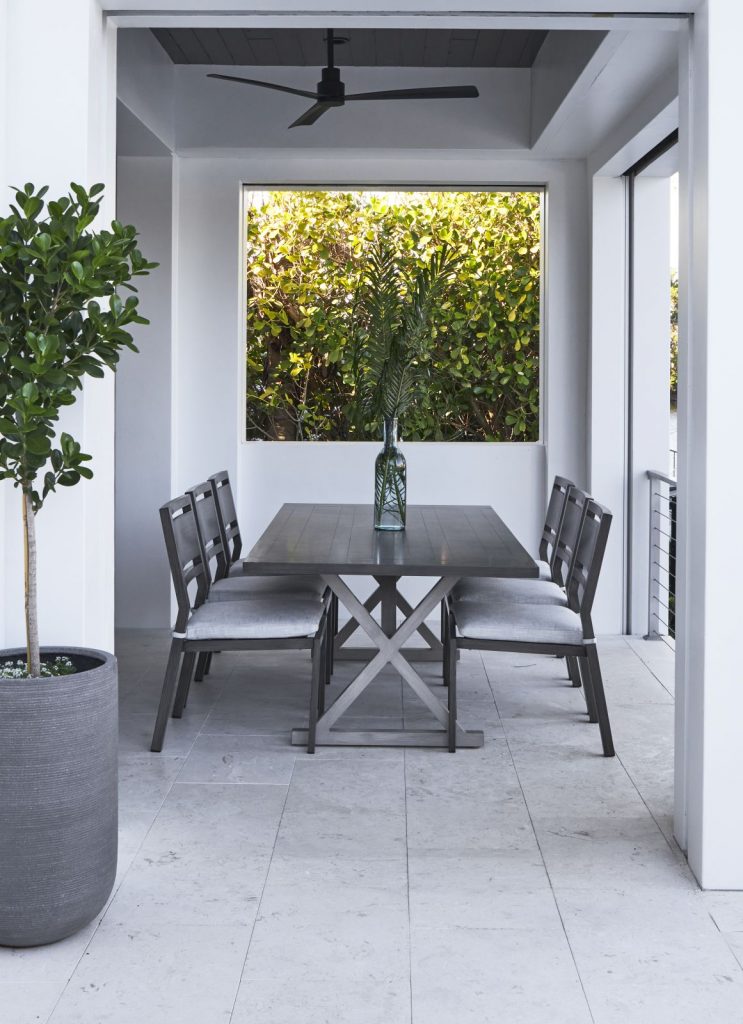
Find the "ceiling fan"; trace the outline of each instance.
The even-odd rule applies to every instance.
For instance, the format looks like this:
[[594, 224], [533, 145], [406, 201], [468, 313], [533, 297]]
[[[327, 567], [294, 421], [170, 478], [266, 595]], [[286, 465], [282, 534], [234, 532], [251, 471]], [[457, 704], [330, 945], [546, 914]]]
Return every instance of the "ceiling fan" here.
[[290, 124], [289, 128], [314, 124], [320, 116], [333, 107], [339, 107], [350, 101], [385, 100], [478, 98], [479, 92], [475, 86], [449, 86], [422, 88], [398, 89], [351, 94], [347, 95], [340, 77], [340, 69], [334, 65], [334, 47], [348, 41], [345, 37], [337, 36], [329, 29], [324, 39], [327, 46], [327, 66], [322, 69], [321, 80], [317, 85], [317, 91], [313, 92], [263, 81], [221, 74], [209, 74], [207, 77], [257, 86], [311, 99], [315, 102], [303, 114]]

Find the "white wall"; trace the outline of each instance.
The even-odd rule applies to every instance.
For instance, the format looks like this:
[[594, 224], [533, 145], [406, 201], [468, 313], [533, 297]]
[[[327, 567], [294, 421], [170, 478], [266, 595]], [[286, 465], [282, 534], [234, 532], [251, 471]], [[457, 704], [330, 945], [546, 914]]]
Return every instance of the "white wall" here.
[[[4, 106], [0, 108], [0, 125], [7, 147], [1, 205], [6, 206], [5, 183], [49, 184], [51, 197], [66, 192], [72, 179], [89, 185], [100, 181], [108, 186], [101, 220], [113, 215], [115, 178], [115, 31], [104, 24], [95, 0], [70, 0], [63, 5], [53, 0], [28, 0], [7, 5], [4, 70], [9, 88]], [[68, 429], [93, 457], [94, 479], [52, 496], [38, 518], [40, 635], [42, 642], [113, 648], [113, 375], [102, 380], [88, 380], [75, 406], [66, 410], [59, 429]], [[24, 642], [20, 500], [18, 492], [5, 483], [0, 488], [2, 581], [5, 607], [0, 630], [0, 646]], [[29, 59], [29, 40], [33, 40], [33, 59]]]
[[[8, 140], [6, 119], [7, 103], [7, 50], [10, 43], [7, 28], [7, 0], [0, 0], [0, 187], [4, 188], [8, 183], [7, 170], [7, 150]], [[6, 514], [6, 504], [12, 503], [11, 491], [6, 485], [5, 489], [0, 488], [0, 562], [4, 577], [6, 570], [6, 561], [10, 553], [10, 535], [14, 540], [17, 535], [12, 528], [9, 536], [5, 520]], [[8, 594], [8, 587], [4, 580], [0, 580], [0, 644], [6, 643], [6, 631], [4, 625], [6, 618], [6, 597], [15, 597], [15, 593]], [[0, 206], [0, 212], [5, 212], [7, 200], [4, 196]]]
[[[607, 146], [616, 154], [618, 137], [637, 135], [656, 113], [660, 97], [663, 106], [669, 105], [677, 95], [677, 36], [672, 32], [633, 31], [629, 32], [611, 31], [576, 81], [568, 97], [534, 145], [536, 154], [558, 157], [578, 153], [591, 156], [591, 173], [602, 167], [595, 163], [595, 157]], [[614, 172], [621, 173], [631, 164], [631, 160]], [[646, 146], [638, 154], [638, 158], [648, 151]]]
[[170, 580], [157, 509], [171, 497], [171, 390], [172, 222], [173, 178], [172, 156], [124, 157], [117, 162], [117, 216], [123, 223], [133, 223], [139, 230], [139, 246], [147, 258], [161, 265], [138, 283], [140, 310], [151, 322], [132, 331], [139, 353], [124, 352], [116, 376], [116, 626], [128, 628], [169, 627]]
[[532, 68], [532, 90], [530, 116], [530, 139], [532, 145], [536, 143], [574, 87], [577, 80], [607, 37], [606, 32], [566, 31], [548, 34], [537, 55]]
[[680, 598], [678, 612], [682, 642], [677, 662], [677, 748], [683, 753], [677, 774], [677, 822], [688, 845], [689, 862], [703, 887], [743, 889], [743, 817], [740, 813], [740, 794], [743, 787], [743, 693], [740, 650], [741, 610], [739, 579], [735, 571], [739, 514], [743, 504], [743, 476], [731, 460], [740, 424], [736, 385], [743, 377], [743, 347], [731, 322], [731, 301], [739, 292], [739, 240], [743, 234], [743, 215], [739, 204], [730, 202], [731, 171], [743, 164], [743, 135], [730, 129], [741, 91], [741, 67], [738, 44], [743, 28], [743, 6], [712, 0], [701, 6], [695, 18], [686, 73], [681, 76], [684, 119], [681, 126], [684, 153], [680, 175], [680, 193], [684, 198], [681, 222], [679, 357], [679, 553]]
[[623, 630], [625, 598], [624, 588], [626, 557], [625, 535], [627, 398], [626, 377], [626, 185], [621, 178], [595, 177], [592, 183], [591, 339], [590, 346], [588, 453], [590, 491], [613, 512], [613, 521], [602, 568], [601, 587], [596, 597], [595, 610], [597, 621], [615, 623], [615, 631]]
[[[586, 358], [588, 327], [588, 259], [585, 172], [582, 162], [499, 161], [484, 153], [459, 159], [440, 153], [385, 158], [375, 154], [360, 158], [341, 152], [314, 157], [299, 152], [278, 154], [247, 153], [243, 158], [182, 158], [177, 161], [179, 234], [175, 275], [177, 282], [173, 403], [173, 491], [177, 491], [225, 467], [237, 482], [239, 513], [249, 547], [283, 501], [343, 500], [369, 502], [376, 443], [329, 443], [243, 442], [243, 326], [240, 204], [242, 183], [408, 182], [412, 185], [439, 182], [546, 184], [550, 267], [545, 297], [547, 330], [544, 342], [547, 388], [543, 397], [546, 438], [545, 445], [405, 444], [411, 501], [478, 502], [493, 504], [530, 548], [535, 547], [543, 518], [547, 478], [558, 471], [586, 483]], [[599, 628], [615, 630], [615, 623], [605, 622]]]
[[135, 29], [119, 33], [117, 42], [118, 54], [117, 93], [119, 99], [138, 120], [171, 151], [175, 146], [175, 87], [176, 69], [150, 31], [146, 29]]
[[348, 149], [448, 148], [452, 150], [484, 148], [525, 149], [529, 142], [530, 73], [528, 69], [440, 68], [341, 68], [347, 93], [431, 85], [477, 85], [481, 95], [476, 99], [348, 102], [345, 107], [329, 111], [312, 126], [288, 129], [288, 125], [311, 105], [313, 101], [259, 88], [206, 78], [208, 72], [242, 76], [313, 90], [319, 78], [318, 69], [285, 67], [179, 66], [176, 70], [176, 127], [179, 152], [210, 149], [234, 150], [256, 145], [262, 149], [301, 147], [309, 151], [341, 147]]
[[647, 477], [648, 469], [667, 473], [670, 426], [670, 220], [670, 179], [640, 175], [635, 181], [635, 202], [633, 346], [632, 503], [632, 568], [631, 633], [644, 635], [648, 629], [648, 596], [649, 560], [658, 558], [658, 552], [649, 551], [649, 528], [648, 524], [651, 484]]

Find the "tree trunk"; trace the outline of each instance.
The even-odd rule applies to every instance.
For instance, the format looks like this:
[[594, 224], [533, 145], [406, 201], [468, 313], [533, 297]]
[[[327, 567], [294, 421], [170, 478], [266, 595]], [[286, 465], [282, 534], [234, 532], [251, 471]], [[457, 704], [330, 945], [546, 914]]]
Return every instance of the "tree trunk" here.
[[27, 670], [30, 677], [40, 677], [40, 663], [37, 596], [37, 579], [35, 517], [30, 490], [23, 489], [22, 493], [23, 503], [25, 608], [27, 647]]

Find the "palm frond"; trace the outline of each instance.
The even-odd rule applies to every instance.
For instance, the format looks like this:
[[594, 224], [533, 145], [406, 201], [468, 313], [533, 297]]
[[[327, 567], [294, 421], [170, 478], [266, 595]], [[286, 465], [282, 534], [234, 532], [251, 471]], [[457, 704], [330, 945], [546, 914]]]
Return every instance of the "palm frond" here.
[[460, 260], [448, 245], [441, 246], [426, 264], [413, 272], [404, 272], [398, 256], [391, 244], [381, 237], [372, 244], [355, 302], [351, 343], [357, 395], [365, 416], [372, 419], [400, 416], [409, 408], [428, 369], [421, 361], [426, 339], [430, 336], [433, 310], [445, 291]]

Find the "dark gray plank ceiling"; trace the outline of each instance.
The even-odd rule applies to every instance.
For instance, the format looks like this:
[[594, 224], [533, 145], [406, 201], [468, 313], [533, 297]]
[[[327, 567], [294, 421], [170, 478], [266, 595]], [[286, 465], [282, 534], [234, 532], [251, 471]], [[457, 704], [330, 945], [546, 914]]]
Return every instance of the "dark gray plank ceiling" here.
[[[546, 36], [546, 31], [516, 30], [437, 30], [349, 29], [337, 33], [348, 40], [336, 49], [336, 62], [341, 66], [530, 68]], [[275, 66], [323, 66], [327, 63], [323, 29], [226, 29], [178, 28], [174, 29], [154, 29], [153, 33], [175, 64], [195, 64]]]

